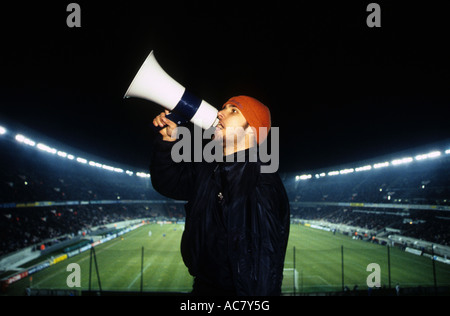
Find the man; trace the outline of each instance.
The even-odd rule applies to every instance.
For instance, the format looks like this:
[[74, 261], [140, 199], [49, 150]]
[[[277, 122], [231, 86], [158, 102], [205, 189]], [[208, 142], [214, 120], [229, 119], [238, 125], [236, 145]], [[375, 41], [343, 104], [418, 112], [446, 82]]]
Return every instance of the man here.
[[[219, 123], [216, 128], [213, 141], [222, 142], [224, 162], [174, 163], [171, 157], [171, 148], [176, 140], [173, 136], [177, 125], [165, 117], [167, 113], [162, 113], [154, 119], [153, 124], [162, 128], [160, 133], [163, 137], [156, 140], [150, 169], [152, 184], [157, 191], [170, 198], [189, 201], [185, 206], [186, 214], [186, 222], [181, 244], [182, 257], [190, 273], [194, 276], [193, 295], [280, 295], [285, 255], [289, 232], [289, 204], [284, 187], [277, 173], [261, 173], [261, 162], [255, 155], [254, 147], [263, 142], [268, 134], [260, 133], [260, 128], [270, 130], [271, 122], [269, 109], [256, 99], [246, 96], [238, 96], [230, 99], [218, 114]], [[245, 161], [238, 159], [238, 155], [244, 155]]]

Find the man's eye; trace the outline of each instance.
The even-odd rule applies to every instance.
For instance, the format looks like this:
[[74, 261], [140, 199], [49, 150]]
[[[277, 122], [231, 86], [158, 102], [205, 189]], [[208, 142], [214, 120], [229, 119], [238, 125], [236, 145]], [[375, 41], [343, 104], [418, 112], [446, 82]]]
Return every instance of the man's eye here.
[[232, 113], [237, 113], [237, 110], [236, 109], [232, 109]]

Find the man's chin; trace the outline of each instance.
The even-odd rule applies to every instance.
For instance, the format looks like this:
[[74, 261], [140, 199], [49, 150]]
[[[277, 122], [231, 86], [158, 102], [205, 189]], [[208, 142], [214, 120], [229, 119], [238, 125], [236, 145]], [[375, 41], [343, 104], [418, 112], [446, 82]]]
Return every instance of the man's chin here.
[[221, 141], [223, 140], [223, 136], [222, 131], [217, 131], [213, 134], [212, 139], [212, 140], [217, 141]]

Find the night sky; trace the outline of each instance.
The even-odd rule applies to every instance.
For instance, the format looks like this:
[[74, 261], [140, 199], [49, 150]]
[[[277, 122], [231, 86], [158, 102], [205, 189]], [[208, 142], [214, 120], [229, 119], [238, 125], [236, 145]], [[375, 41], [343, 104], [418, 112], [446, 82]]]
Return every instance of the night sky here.
[[153, 117], [162, 111], [162, 107], [151, 102], [135, 99], [123, 100], [123, 96], [137, 71], [151, 50], [164, 70], [187, 89], [218, 108], [232, 96], [243, 94], [253, 96], [267, 105], [272, 111], [272, 125], [280, 128], [280, 171], [302, 171], [354, 162], [450, 139], [448, 112], [450, 101], [450, 61], [448, 12], [444, 8], [426, 1], [419, 5], [408, 2], [377, 1], [381, 8], [381, 28], [369, 28], [366, 23], [368, 0], [351, 3], [315, 1], [307, 5], [299, 1], [178, 1], [74, 1], [81, 6], [81, 28], [69, 28], [66, 23], [68, 1], [38, 1], [1, 5], [1, 86], [0, 125], [28, 128], [48, 138], [94, 155], [139, 169], [147, 170], [151, 153], [154, 134], [150, 127]]

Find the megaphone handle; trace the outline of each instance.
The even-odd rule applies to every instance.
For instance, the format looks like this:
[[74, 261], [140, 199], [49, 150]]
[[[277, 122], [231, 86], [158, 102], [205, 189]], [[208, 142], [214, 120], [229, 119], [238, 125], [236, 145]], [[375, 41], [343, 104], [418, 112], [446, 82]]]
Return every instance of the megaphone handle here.
[[[184, 117], [173, 112], [172, 112], [168, 114], [167, 113], [166, 118], [172, 121], [178, 125], [183, 125], [187, 123], [189, 121], [184, 118]], [[155, 132], [159, 132], [160, 130], [164, 128], [165, 127], [155, 126], [152, 123], [151, 125]]]

